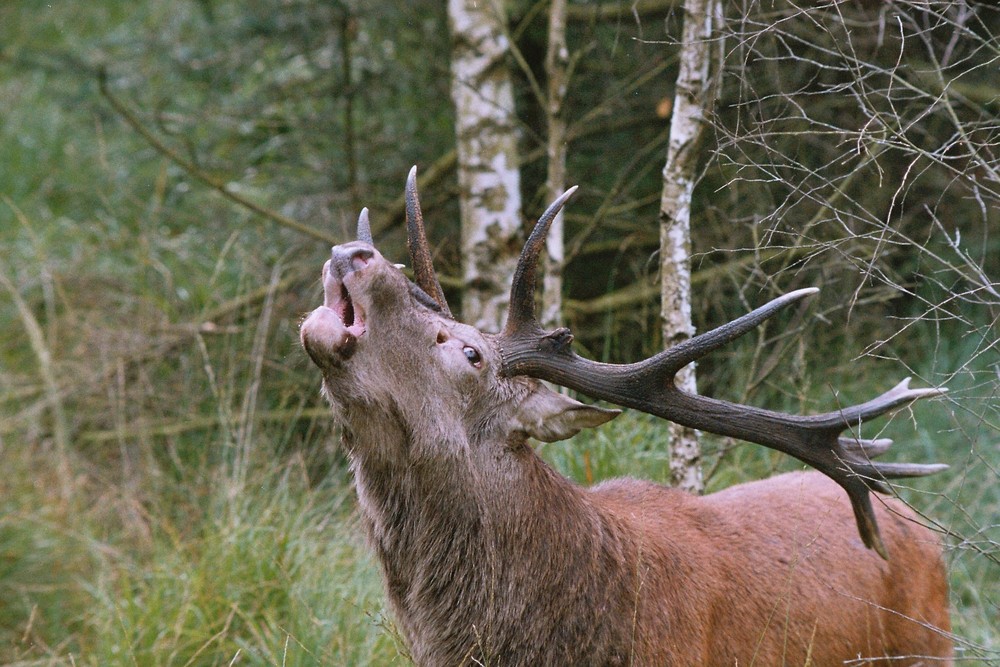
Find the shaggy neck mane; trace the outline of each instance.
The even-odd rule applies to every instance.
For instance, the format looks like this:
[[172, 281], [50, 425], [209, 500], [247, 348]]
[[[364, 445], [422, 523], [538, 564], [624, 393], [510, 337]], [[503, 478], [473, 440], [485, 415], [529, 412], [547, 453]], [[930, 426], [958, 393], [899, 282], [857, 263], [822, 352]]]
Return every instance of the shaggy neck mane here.
[[[556, 473], [524, 442], [515, 443], [511, 464], [497, 477], [495, 459], [492, 468], [478, 466], [465, 443], [448, 443], [435, 451], [463, 452], [456, 457], [421, 460], [407, 455], [395, 458], [358, 455], [351, 441], [359, 435], [347, 433], [344, 437], [353, 458], [360, 506], [369, 539], [380, 561], [390, 603], [418, 664], [463, 664], [472, 655], [490, 662], [502, 657], [506, 664], [552, 663], [591, 644], [595, 659], [609, 646], [630, 646], [629, 638], [615, 637], [598, 621], [606, 614], [633, 614], [635, 575], [621, 566], [630, 560], [636, 549], [619, 523], [593, 505], [584, 491]], [[402, 431], [380, 430], [380, 445], [367, 451], [413, 452], [421, 446]], [[627, 656], [607, 652], [604, 664], [625, 663]]]

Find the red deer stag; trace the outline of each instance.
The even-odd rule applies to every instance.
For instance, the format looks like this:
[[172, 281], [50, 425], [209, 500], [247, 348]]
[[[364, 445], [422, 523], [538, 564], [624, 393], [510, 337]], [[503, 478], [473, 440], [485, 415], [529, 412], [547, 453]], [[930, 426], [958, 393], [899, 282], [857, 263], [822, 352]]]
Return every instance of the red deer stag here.
[[[366, 210], [359, 220], [358, 240], [334, 247], [322, 273], [325, 299], [301, 324], [301, 343], [323, 375], [323, 391], [343, 428], [343, 441], [352, 462], [361, 514], [384, 577], [389, 603], [414, 660], [421, 665], [704, 665], [719, 666], [935, 665], [951, 663], [947, 587], [938, 541], [903, 504], [887, 499], [873, 508], [868, 490], [887, 491], [884, 479], [929, 474], [946, 466], [871, 462], [891, 441], [858, 439], [851, 434], [860, 423], [939, 390], [908, 388], [906, 381], [868, 402], [816, 416], [793, 416], [680, 392], [672, 379], [678, 369], [744, 333], [815, 290], [791, 292], [728, 324], [636, 364], [619, 366], [591, 362], [572, 353], [567, 329], [543, 332], [533, 316], [536, 261], [549, 224], [573, 190], [563, 195], [542, 215], [522, 253], [513, 283], [507, 325], [500, 334], [486, 334], [453, 318], [432, 267], [412, 170], [406, 186], [409, 241], [415, 284], [373, 247]], [[791, 454], [822, 472], [784, 474], [698, 498], [645, 481], [624, 478], [583, 489], [552, 470], [533, 450], [528, 438], [554, 442], [611, 420], [619, 411], [590, 406], [545, 388], [539, 379], [710, 432], [751, 441]]]

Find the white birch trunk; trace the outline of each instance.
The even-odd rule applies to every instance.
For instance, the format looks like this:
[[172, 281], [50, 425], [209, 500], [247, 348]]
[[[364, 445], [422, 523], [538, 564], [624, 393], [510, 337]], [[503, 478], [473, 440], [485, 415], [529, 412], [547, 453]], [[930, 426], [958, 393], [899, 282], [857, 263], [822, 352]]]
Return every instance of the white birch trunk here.
[[[672, 347], [695, 334], [691, 318], [690, 226], [691, 204], [699, 158], [699, 149], [705, 129], [705, 118], [714, 102], [711, 75], [713, 21], [722, 19], [720, 0], [685, 0], [680, 62], [672, 114], [667, 160], [664, 168], [660, 215], [661, 271], [661, 310], [664, 344]], [[700, 462], [701, 453], [697, 431], [671, 423], [670, 436], [671, 443], [670, 462], [672, 484], [693, 493], [700, 493], [704, 487]], [[685, 392], [696, 393], [695, 369], [692, 363], [678, 374], [677, 383]]]
[[518, 255], [521, 223], [521, 201], [513, 86], [505, 59], [510, 47], [504, 32], [503, 3], [499, 0], [448, 0], [449, 21], [453, 42], [451, 70], [452, 76], [452, 97], [456, 112], [457, 166], [460, 197], [464, 290], [461, 319], [483, 330], [498, 331], [503, 323], [509, 298], [508, 289]]
[[[567, 71], [569, 55], [566, 39], [567, 0], [552, 0], [550, 8], [546, 68], [548, 81], [547, 92], [547, 160], [546, 202], [551, 202], [564, 192], [566, 185], [566, 123], [563, 109], [567, 85]], [[561, 210], [552, 222], [546, 242], [542, 297], [541, 322], [543, 328], [552, 329], [562, 326], [562, 274], [565, 257], [563, 212]]]

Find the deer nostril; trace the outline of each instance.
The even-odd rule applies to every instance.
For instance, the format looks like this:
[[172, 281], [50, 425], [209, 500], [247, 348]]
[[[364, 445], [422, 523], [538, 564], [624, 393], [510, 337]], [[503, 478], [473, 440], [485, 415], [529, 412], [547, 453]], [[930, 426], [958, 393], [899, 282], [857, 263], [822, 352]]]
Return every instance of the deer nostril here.
[[374, 256], [374, 252], [372, 250], [365, 248], [357, 248], [352, 252], [350, 261], [353, 268], [356, 270], [363, 268]]
[[331, 261], [333, 266], [337, 268], [337, 272], [342, 276], [348, 273], [362, 269], [374, 258], [374, 250], [366, 246], [350, 244], [346, 244], [333, 247]]

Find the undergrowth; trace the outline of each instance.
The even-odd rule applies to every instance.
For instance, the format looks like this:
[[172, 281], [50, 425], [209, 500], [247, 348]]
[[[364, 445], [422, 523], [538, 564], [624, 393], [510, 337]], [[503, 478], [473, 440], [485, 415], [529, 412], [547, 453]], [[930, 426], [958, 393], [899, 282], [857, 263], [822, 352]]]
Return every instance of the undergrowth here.
[[39, 480], [40, 461], [8, 456], [3, 495], [7, 500], [0, 531], [3, 547], [0, 577], [0, 661], [4, 664], [102, 665], [277, 665], [392, 664], [405, 652], [384, 612], [377, 572], [365, 548], [342, 470], [317, 483], [310, 482], [307, 463], [296, 455], [280, 463], [258, 461], [241, 489], [220, 469], [177, 482], [174, 498], [185, 496], [184, 507], [164, 507], [163, 499], [121, 488], [83, 491], [79, 499], [67, 505], [43, 493], [44, 484], [16, 484], [17, 480]]

